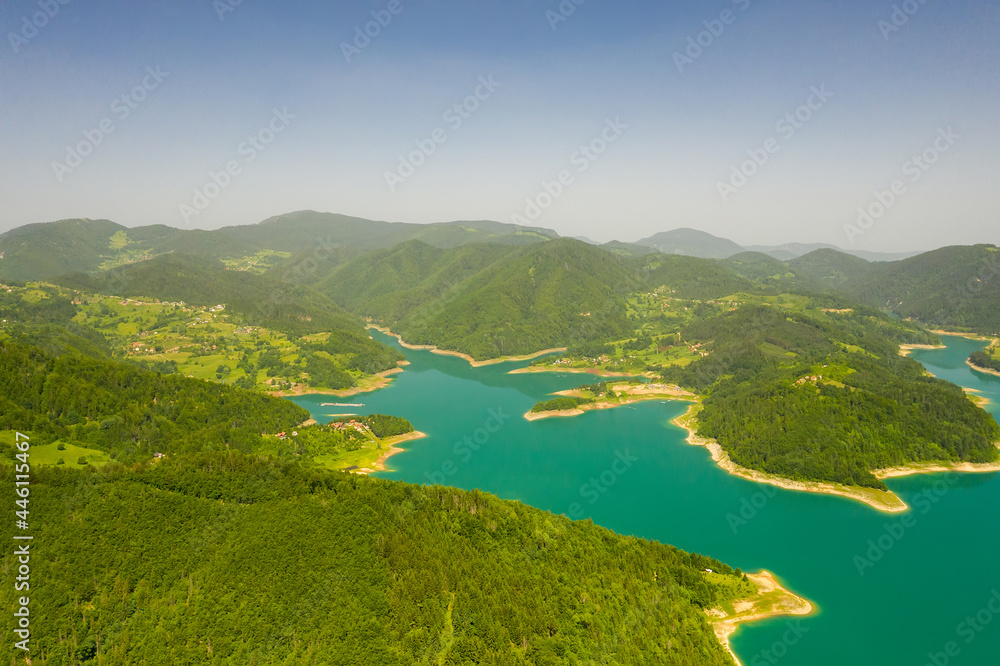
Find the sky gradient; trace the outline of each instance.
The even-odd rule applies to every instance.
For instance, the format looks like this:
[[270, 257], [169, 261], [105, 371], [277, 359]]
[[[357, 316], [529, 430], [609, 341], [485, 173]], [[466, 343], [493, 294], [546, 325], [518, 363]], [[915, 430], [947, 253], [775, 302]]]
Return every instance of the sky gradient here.
[[394, 221], [437, 222], [464, 219], [517, 220], [600, 241], [636, 239], [679, 227], [694, 227], [747, 244], [826, 242], [861, 250], [914, 251], [952, 244], [1000, 243], [1000, 128], [1000, 6], [994, 1], [887, 0], [648, 2], [530, 0], [323, 2], [252, 0], [109, 1], [9, 0], [0, 9], [0, 202], [0, 232], [23, 224], [75, 217], [107, 218], [128, 226], [160, 223], [188, 229], [254, 223], [280, 213], [309, 209]]

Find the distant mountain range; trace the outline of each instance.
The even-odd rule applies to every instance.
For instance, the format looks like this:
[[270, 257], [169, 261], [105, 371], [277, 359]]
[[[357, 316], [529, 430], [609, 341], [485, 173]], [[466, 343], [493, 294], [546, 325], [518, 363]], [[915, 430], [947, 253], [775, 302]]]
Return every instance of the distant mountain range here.
[[[558, 345], [566, 336], [565, 325], [607, 302], [611, 291], [637, 291], [648, 280], [680, 290], [691, 298], [714, 298], [752, 288], [773, 292], [829, 292], [936, 326], [993, 334], [1000, 329], [1000, 250], [991, 245], [946, 247], [916, 256], [848, 251], [817, 243], [743, 247], [732, 241], [689, 228], [663, 232], [635, 242], [596, 243], [562, 237], [552, 230], [487, 221], [466, 221], [432, 224], [389, 223], [333, 214], [302, 211], [247, 225], [209, 231], [177, 229], [160, 225], [128, 228], [108, 220], [69, 220], [24, 226], [0, 235], [0, 280], [51, 280], [70, 273], [104, 274], [168, 254], [187, 255], [221, 261], [224, 268], [265, 275], [271, 285], [311, 286], [356, 314], [393, 322], [414, 339], [436, 339], [479, 355]], [[623, 312], [603, 319], [612, 329], [624, 327]], [[463, 317], [470, 311], [477, 312], [478, 328], [468, 326]], [[552, 290], [575, 294], [570, 302], [554, 298]], [[435, 309], [425, 313], [415, 306], [437, 299]], [[486, 340], [504, 340], [503, 349], [484, 346]], [[459, 282], [463, 285], [462, 297], [448, 295]], [[84, 285], [87, 276], [76, 276], [74, 281]]]
[[[108, 220], [73, 219], [22, 226], [0, 235], [0, 278], [25, 280], [43, 278], [74, 271], [94, 271], [166, 253], [176, 252], [228, 260], [248, 257], [262, 251], [282, 253], [314, 252], [318, 248], [326, 254], [339, 254], [344, 261], [358, 252], [389, 248], [409, 240], [419, 240], [434, 247], [447, 248], [482, 242], [510, 245], [523, 245], [561, 238], [554, 230], [482, 220], [426, 224], [394, 223], [313, 211], [300, 211], [270, 218], [257, 224], [225, 227], [217, 230], [183, 230], [162, 225], [129, 228]], [[685, 228], [664, 232], [633, 242], [612, 241], [599, 246], [617, 254], [640, 256], [654, 252], [723, 260], [747, 251], [759, 252], [785, 262], [819, 249], [834, 249], [872, 262], [901, 260], [919, 253], [877, 253], [837, 248], [833, 245], [792, 243], [778, 246], [743, 246], [698, 230]], [[600, 245], [588, 238], [576, 237], [587, 244]]]
[[901, 253], [882, 253], [840, 248], [834, 245], [817, 243], [813, 244], [791, 243], [775, 246], [754, 245], [745, 247], [725, 238], [721, 238], [705, 232], [688, 228], [683, 228], [656, 234], [650, 237], [636, 241], [635, 245], [651, 247], [665, 254], [681, 254], [704, 258], [725, 259], [746, 251], [758, 252], [783, 261], [791, 260], [821, 249], [832, 249], [859, 257], [871, 262], [896, 261], [917, 255], [919, 252]]

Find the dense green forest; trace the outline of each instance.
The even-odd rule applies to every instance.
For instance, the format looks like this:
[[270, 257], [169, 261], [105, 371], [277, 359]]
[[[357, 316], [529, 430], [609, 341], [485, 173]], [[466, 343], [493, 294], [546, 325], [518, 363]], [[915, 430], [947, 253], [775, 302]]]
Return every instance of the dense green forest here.
[[316, 287], [347, 308], [391, 328], [409, 343], [435, 345], [485, 359], [536, 352], [542, 349], [564, 346], [575, 340], [588, 340], [619, 336], [630, 330], [622, 297], [636, 283], [631, 261], [579, 241], [563, 239], [516, 248], [493, 245], [472, 245], [442, 250], [416, 241], [344, 264]]
[[290, 402], [251, 391], [174, 375], [163, 375], [112, 360], [92, 358], [70, 349], [58, 355], [16, 341], [0, 339], [0, 421], [4, 428], [34, 432], [39, 445], [59, 439], [106, 452], [119, 461], [132, 462], [150, 458], [156, 452], [168, 454], [226, 449], [248, 452], [260, 448], [262, 434], [289, 430], [310, 418], [308, 412]]
[[884, 308], [904, 317], [911, 317], [931, 326], [956, 331], [969, 331], [987, 335], [1000, 335], [1000, 249], [991, 245], [945, 247], [901, 261], [878, 265], [868, 273], [859, 276], [844, 286], [845, 293], [874, 306]]
[[935, 342], [935, 337], [904, 323], [893, 321], [873, 310], [801, 311], [757, 305], [688, 325], [682, 333], [685, 339], [705, 341], [712, 353], [685, 367], [672, 366], [663, 372], [665, 378], [705, 394], [704, 408], [699, 417], [699, 434], [718, 440], [734, 461], [743, 466], [795, 479], [819, 480], [884, 489], [884, 484], [873, 476], [870, 470], [929, 460], [991, 462], [999, 457], [994, 443], [1000, 440], [1000, 427], [990, 415], [973, 404], [958, 386], [927, 376], [918, 362], [898, 355], [899, 344]]
[[[34, 467], [30, 511], [36, 525], [31, 562], [32, 663], [36, 664], [303, 664], [402, 665], [421, 664], [732, 664], [707, 625], [704, 609], [725, 600], [726, 589], [709, 582], [702, 569], [734, 574], [724, 563], [653, 542], [617, 535], [588, 521], [578, 522], [483, 493], [366, 479], [229, 451], [183, 455], [129, 467], [114, 465], [84, 473]], [[0, 596], [5, 607], [13, 607], [13, 586], [7, 585]], [[11, 549], [4, 549], [3, 569], [15, 567]], [[4, 522], [4, 537], [10, 541], [11, 520]], [[751, 584], [735, 586], [747, 594]]]

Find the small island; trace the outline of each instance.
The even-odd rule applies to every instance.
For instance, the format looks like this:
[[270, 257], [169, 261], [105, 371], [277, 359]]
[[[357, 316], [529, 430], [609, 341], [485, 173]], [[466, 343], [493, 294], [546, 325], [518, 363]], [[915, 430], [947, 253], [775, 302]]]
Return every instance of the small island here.
[[674, 385], [634, 381], [614, 383], [603, 382], [555, 393], [556, 398], [536, 403], [523, 417], [530, 421], [553, 417], [561, 417], [576, 416], [590, 410], [607, 409], [649, 400], [660, 400], [695, 399], [694, 394]]

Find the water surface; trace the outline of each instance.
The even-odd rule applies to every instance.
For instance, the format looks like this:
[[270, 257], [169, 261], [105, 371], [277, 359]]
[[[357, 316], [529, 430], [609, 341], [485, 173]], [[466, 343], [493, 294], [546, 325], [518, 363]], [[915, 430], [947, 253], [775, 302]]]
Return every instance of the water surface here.
[[[888, 485], [913, 507], [909, 515], [883, 514], [849, 499], [788, 491], [736, 478], [715, 466], [706, 449], [686, 444], [686, 433], [669, 422], [689, 407], [684, 401], [650, 402], [572, 417], [528, 422], [521, 415], [552, 392], [600, 380], [592, 376], [568, 374], [506, 374], [526, 362], [474, 368], [462, 359], [402, 349], [411, 363], [390, 387], [350, 399], [366, 405], [356, 413], [387, 413], [405, 417], [429, 437], [405, 445], [408, 451], [389, 459], [390, 470], [379, 476], [417, 483], [437, 482], [468, 489], [477, 488], [575, 518], [588, 518], [617, 532], [649, 538], [713, 556], [748, 571], [771, 569], [789, 588], [817, 603], [821, 611], [801, 621], [778, 619], [744, 626], [733, 637], [733, 646], [745, 664], [832, 665], [994, 665], [1000, 663], [1000, 617], [988, 608], [1000, 611], [1000, 474], [933, 474], [890, 480]], [[948, 336], [945, 350], [917, 350], [911, 355], [939, 377], [976, 390], [992, 401], [988, 408], [995, 417], [1000, 413], [1000, 378], [970, 370], [964, 360], [984, 343]], [[351, 408], [320, 407], [330, 396], [304, 396], [294, 399], [322, 422]], [[399, 349], [395, 339], [375, 333], [379, 339]]]

